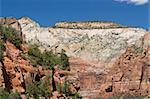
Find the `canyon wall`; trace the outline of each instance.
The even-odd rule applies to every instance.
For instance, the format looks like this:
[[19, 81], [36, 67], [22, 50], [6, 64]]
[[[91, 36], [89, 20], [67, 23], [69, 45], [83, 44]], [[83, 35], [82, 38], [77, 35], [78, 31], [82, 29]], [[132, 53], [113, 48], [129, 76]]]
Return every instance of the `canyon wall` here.
[[[20, 18], [22, 19], [1, 18], [1, 22], [6, 25], [15, 28], [19, 31], [21, 36], [22, 36], [23, 40], [30, 44], [37, 44], [41, 46], [41, 50], [51, 50], [56, 53], [57, 53], [64, 49], [69, 57], [70, 65], [70, 71], [71, 75], [68, 75], [68, 79], [74, 86], [78, 86], [80, 88], [79, 90], [82, 96], [92, 99], [98, 98], [100, 96], [106, 97], [110, 95], [141, 95], [145, 96], [150, 95], [150, 61], [149, 63], [150, 57], [150, 50], [149, 52], [150, 44], [150, 32], [140, 28], [125, 27], [120, 25], [116, 25], [115, 23], [102, 23], [104, 22], [96, 23], [80, 23], [59, 23], [55, 25], [57, 26], [51, 27], [40, 27], [40, 25], [34, 21], [27, 17]], [[13, 20], [12, 22], [8, 20]], [[76, 28], [69, 28], [74, 27]], [[108, 27], [111, 26], [111, 28]]]

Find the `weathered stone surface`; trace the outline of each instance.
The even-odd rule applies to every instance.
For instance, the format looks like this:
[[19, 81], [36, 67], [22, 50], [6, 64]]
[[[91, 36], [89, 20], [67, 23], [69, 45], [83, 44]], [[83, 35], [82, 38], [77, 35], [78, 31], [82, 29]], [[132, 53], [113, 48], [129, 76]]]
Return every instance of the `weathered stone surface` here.
[[12, 60], [11, 61], [8, 57], [4, 57], [4, 58], [3, 62], [6, 69], [6, 70], [10, 70], [13, 69], [15, 64], [14, 64]]
[[8, 17], [6, 18], [0, 17], [0, 24], [6, 26], [6, 27], [10, 27], [15, 28], [18, 32], [21, 31], [21, 28], [19, 23], [17, 19], [16, 18]]
[[7, 56], [13, 60], [17, 60], [16, 59], [19, 55], [19, 50], [11, 43], [7, 41], [6, 44], [6, 52]]
[[[48, 49], [50, 48], [57, 52], [61, 50], [61, 49], [65, 49], [68, 55], [70, 56], [79, 57], [84, 60], [98, 64], [99, 67], [105, 67], [100, 65], [102, 64], [100, 63], [110, 63], [115, 61], [112, 60], [114, 60], [118, 57], [123, 53], [124, 53], [126, 48], [134, 44], [140, 46], [140, 42], [138, 42], [140, 38], [146, 34], [146, 31], [142, 29], [136, 28], [124, 28], [104, 29], [74, 29], [54, 28], [43, 28], [39, 26], [39, 24], [28, 18], [20, 18], [19, 22], [22, 28], [22, 32], [25, 36], [25, 40], [28, 42], [40, 44], [44, 47]], [[109, 68], [108, 64], [106, 64], [107, 66]]]
[[55, 26], [56, 27], [60, 28], [64, 28], [79, 29], [97, 29], [108, 28], [112, 28], [125, 27], [125, 26], [120, 25], [116, 23], [110, 22], [58, 22], [60, 23], [56, 23]]
[[26, 44], [21, 44], [21, 46], [20, 47], [23, 52], [26, 53], [29, 51], [29, 46]]
[[[2, 79], [0, 82], [5, 82], [5, 87], [15, 92], [16, 91], [20, 93], [24, 93], [25, 91], [25, 85], [23, 85], [28, 83], [30, 78], [31, 78], [31, 82], [32, 81], [36, 80], [36, 76], [38, 75], [42, 75], [43, 76], [38, 76], [39, 78], [37, 79], [45, 79], [41, 77], [43, 77], [44, 76], [53, 74], [51, 70], [47, 70], [44, 68], [40, 68], [40, 67], [38, 68], [34, 67], [30, 64], [29, 60], [26, 60], [21, 57], [19, 53], [20, 53], [20, 50], [15, 47], [14, 45], [9, 42], [6, 42], [6, 55], [3, 60], [3, 65], [4, 63], [3, 70], [1, 71], [5, 72], [5, 75], [3, 74], [2, 78], [5, 78], [4, 81]], [[25, 53], [29, 52], [27, 51], [27, 49]], [[52, 86], [51, 83], [50, 86]]]
[[[56, 86], [60, 84], [61, 87], [66, 79], [71, 84], [70, 89], [73, 93], [79, 91], [83, 98], [96, 99], [100, 96], [105, 99], [110, 96], [115, 95], [142, 95], [146, 96], [150, 94], [150, 60], [150, 33], [143, 29], [137, 28], [123, 28], [95, 29], [90, 29], [86, 28], [82, 29], [70, 29], [66, 24], [64, 25], [59, 23], [57, 27], [61, 26], [66, 28], [51, 28], [53, 27], [46, 28], [40, 27], [39, 24], [28, 18], [25, 17], [18, 20], [20, 27], [21, 25], [22, 38], [29, 43], [34, 43], [39, 44], [41, 48], [54, 51], [56, 53], [61, 51], [61, 49], [65, 49], [67, 54], [69, 57], [70, 67], [70, 71], [65, 71], [59, 70], [58, 66], [54, 67], [54, 75], [51, 70], [47, 70], [41, 66], [37, 68], [33, 67], [28, 60], [23, 59], [19, 54], [20, 51], [7, 41], [6, 44], [6, 51], [8, 57], [4, 57], [4, 65], [8, 74], [12, 80], [10, 83], [13, 90], [17, 90], [22, 93], [24, 89], [21, 83], [30, 81], [29, 78], [31, 78], [31, 80], [35, 80], [35, 76], [42, 77], [39, 79], [44, 79], [46, 75], [53, 74], [54, 82]], [[53, 91], [53, 99], [58, 97], [63, 99], [64, 97], [59, 95], [58, 91]], [[24, 53], [28, 53], [28, 48], [26, 45], [22, 45], [21, 48]], [[5, 23], [6, 19], [1, 19], [1, 22]], [[76, 23], [79, 25], [80, 27], [80, 23]], [[60, 76], [62, 73], [63, 77]], [[21, 80], [24, 78], [25, 81]]]

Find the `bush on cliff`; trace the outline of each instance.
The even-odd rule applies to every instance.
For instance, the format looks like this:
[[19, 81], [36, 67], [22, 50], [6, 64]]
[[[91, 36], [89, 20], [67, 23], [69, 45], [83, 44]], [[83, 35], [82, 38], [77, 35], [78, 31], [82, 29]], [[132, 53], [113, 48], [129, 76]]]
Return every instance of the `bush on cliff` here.
[[65, 50], [62, 50], [61, 53], [55, 54], [51, 51], [46, 51], [42, 53], [41, 52], [38, 47], [37, 45], [31, 45], [30, 49], [29, 47], [29, 51], [28, 53], [30, 57], [30, 62], [31, 60], [32, 65], [36, 66], [40, 65], [44, 66], [49, 69], [52, 69], [55, 65], [59, 65], [61, 69], [65, 70], [67, 69], [68, 71], [69, 65], [69, 59], [67, 55], [65, 54]]
[[60, 54], [61, 64], [63, 66], [59, 67], [64, 70], [69, 70], [69, 57], [65, 54], [65, 50], [62, 49]]
[[62, 84], [58, 84], [56, 88], [59, 93], [64, 95], [66, 97], [71, 97], [71, 99], [82, 99], [81, 95], [77, 92], [75, 93], [73, 93], [71, 92], [69, 86], [70, 88], [70, 86], [69, 82], [65, 80], [66, 81]]
[[30, 62], [31, 62], [33, 66], [35, 66], [42, 65], [38, 63], [41, 62], [41, 53], [37, 45], [31, 45], [28, 52]]
[[5, 49], [4, 43], [0, 38], [0, 60], [1, 62], [4, 56], [3, 55], [3, 53]]
[[30, 47], [28, 53], [30, 56], [40, 57], [41, 56], [41, 52], [38, 47], [38, 45], [33, 45], [31, 46]]
[[5, 90], [1, 88], [0, 91], [0, 99], [21, 99], [21, 97], [19, 93], [17, 92], [8, 92]]
[[52, 53], [52, 51], [46, 51], [42, 53], [41, 52], [38, 47], [37, 45], [31, 45], [31, 47], [29, 49], [28, 55], [29, 54], [32, 65], [36, 66], [40, 65], [45, 66], [45, 67], [50, 68], [50, 66], [54, 66], [58, 64], [60, 64], [61, 60], [60, 62], [60, 59], [57, 54]]
[[51, 82], [50, 83], [50, 78], [48, 76], [44, 79], [39, 81], [32, 82], [28, 82], [26, 85], [26, 92], [25, 92], [27, 97], [29, 98], [34, 97], [34, 99], [38, 99], [39, 97], [43, 97], [47, 98], [51, 96], [52, 91], [51, 90], [53, 89], [50, 88]]
[[6, 41], [6, 40], [11, 42], [12, 43], [18, 48], [20, 47], [20, 46], [23, 42], [22, 38], [20, 37], [15, 29], [8, 27], [6, 27], [0, 26], [0, 35], [2, 40]]

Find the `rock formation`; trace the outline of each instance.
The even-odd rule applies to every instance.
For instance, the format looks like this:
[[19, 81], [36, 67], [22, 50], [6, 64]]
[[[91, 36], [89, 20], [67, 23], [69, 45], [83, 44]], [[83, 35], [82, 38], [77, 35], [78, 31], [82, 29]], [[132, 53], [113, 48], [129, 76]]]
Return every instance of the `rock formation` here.
[[[141, 95], [146, 96], [150, 95], [150, 61], [150, 32], [140, 28], [127, 27], [110, 22], [78, 22], [70, 23], [64, 22], [58, 23], [53, 27], [40, 27], [40, 25], [27, 17], [22, 18], [17, 20], [18, 19], [1, 18], [0, 20], [1, 24], [10, 26], [18, 30], [24, 41], [30, 44], [36, 44], [40, 45], [41, 49], [51, 50], [56, 53], [57, 53], [64, 49], [69, 57], [70, 65], [70, 72], [60, 71], [55, 68], [59, 73], [55, 71], [54, 77], [55, 83], [61, 82], [59, 75], [60, 72], [67, 74], [67, 79], [72, 85], [71, 89], [74, 93], [78, 89], [81, 95], [90, 99], [96, 99], [100, 96], [104, 97], [104, 99], [108, 96], [117, 95]], [[16, 64], [16, 62], [22, 61], [27, 64], [29, 63], [17, 56], [19, 51], [12, 47], [10, 43], [6, 43], [6, 52], [8, 55], [8, 57], [4, 58], [4, 66], [8, 68], [11, 72], [13, 68], [12, 64]], [[20, 93], [24, 91], [21, 87], [16, 87], [24, 81], [16, 81], [23, 75], [16, 72], [12, 73], [10, 72], [11, 75], [15, 75], [11, 78], [12, 80], [11, 84], [17, 84], [13, 82], [18, 82], [17, 85], [13, 85], [13, 89], [17, 89]], [[26, 67], [20, 65], [19, 70], [23, 69], [27, 72], [34, 72], [41, 71], [36, 68], [35, 69], [30, 66]], [[22, 45], [22, 48], [26, 54], [27, 51], [27, 45]], [[57, 92], [54, 92], [55, 96], [59, 96]]]

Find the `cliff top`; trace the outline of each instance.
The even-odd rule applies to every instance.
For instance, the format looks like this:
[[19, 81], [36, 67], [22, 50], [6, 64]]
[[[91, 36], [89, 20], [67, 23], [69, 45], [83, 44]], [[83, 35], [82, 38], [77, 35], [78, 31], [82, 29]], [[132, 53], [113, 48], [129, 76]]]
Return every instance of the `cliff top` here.
[[127, 27], [120, 24], [114, 23], [116, 22], [102, 21], [83, 21], [81, 22], [59, 22], [55, 24], [55, 27], [58, 28], [67, 28], [71, 29], [69, 28], [76, 29], [101, 29], [116, 28], [127, 28]]
[[[75, 22], [71, 21], [73, 22], [59, 22], [57, 23], [53, 26], [50, 27], [57, 28], [74, 29], [102, 29], [117, 28], [129, 28], [126, 26], [124, 26], [120, 24], [114, 22], [108, 21], [81, 21], [77, 22], [73, 21]], [[11, 17], [0, 17], [0, 22], [1, 24], [5, 24], [7, 23], [10, 24], [18, 20], [24, 21], [22, 22], [25, 23], [33, 23], [39, 26], [39, 24], [35, 21], [31, 19], [28, 17], [23, 17], [19, 19], [18, 19]], [[4, 23], [5, 21], [6, 23]]]

